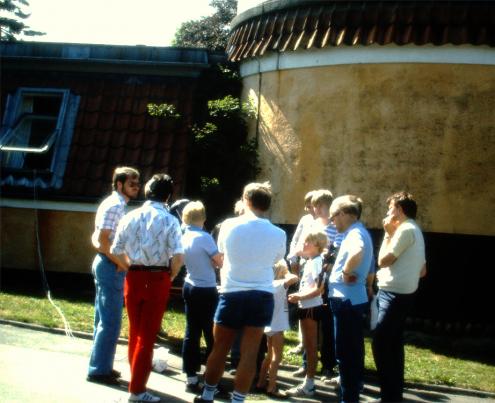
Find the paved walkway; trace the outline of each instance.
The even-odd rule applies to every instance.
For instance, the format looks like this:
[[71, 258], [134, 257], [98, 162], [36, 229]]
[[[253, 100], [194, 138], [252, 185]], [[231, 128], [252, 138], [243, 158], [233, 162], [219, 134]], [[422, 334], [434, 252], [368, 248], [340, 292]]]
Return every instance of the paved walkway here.
[[[122, 381], [120, 387], [111, 387], [90, 383], [85, 381], [89, 353], [92, 341], [84, 338], [70, 338], [63, 335], [0, 323], [0, 401], [4, 403], [11, 402], [63, 403], [80, 402], [105, 403], [126, 402], [128, 397], [127, 389], [129, 374], [126, 352], [126, 346], [122, 344], [118, 346], [115, 368], [122, 372]], [[161, 397], [163, 402], [191, 402], [194, 396], [185, 392], [180, 357], [170, 354], [169, 368], [164, 374], [152, 373], [148, 384], [149, 390]], [[405, 396], [407, 400], [413, 402], [495, 402], [495, 395], [447, 388], [421, 387], [408, 387]], [[338, 401], [335, 391], [317, 381], [318, 393], [313, 399], [296, 399], [303, 402], [334, 402]], [[361, 401], [365, 402], [378, 398], [378, 387], [367, 382]], [[280, 371], [280, 386], [285, 389], [295, 384], [300, 380], [292, 378], [287, 369]], [[247, 398], [251, 401], [270, 401], [265, 396], [252, 394]], [[227, 388], [231, 389], [231, 377], [226, 375], [223, 382]]]

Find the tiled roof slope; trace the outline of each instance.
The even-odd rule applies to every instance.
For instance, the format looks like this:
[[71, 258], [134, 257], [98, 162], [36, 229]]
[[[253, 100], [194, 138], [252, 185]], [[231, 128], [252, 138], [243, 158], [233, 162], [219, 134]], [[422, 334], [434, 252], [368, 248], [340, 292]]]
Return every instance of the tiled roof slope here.
[[269, 51], [282, 52], [313, 48], [323, 48], [329, 46], [383, 45], [392, 44], [403, 45], [410, 44], [421, 45], [430, 44], [437, 45], [452, 44], [457, 45], [466, 44], [495, 46], [495, 1], [344, 1], [272, 0], [264, 3], [239, 15], [232, 23], [232, 30], [227, 50], [229, 61], [239, 61], [247, 58], [261, 56]]
[[[197, 106], [196, 93], [199, 78], [141, 74], [119, 73], [119, 62], [114, 63], [115, 73], [99, 73], [85, 72], [84, 65], [76, 69], [63, 67], [47, 71], [31, 70], [28, 63], [23, 70], [5, 68], [9, 61], [2, 59], [2, 105], [5, 105], [6, 94], [13, 93], [19, 87], [64, 88], [81, 97], [62, 189], [38, 190], [42, 198], [83, 201], [99, 199], [110, 190], [112, 170], [118, 165], [129, 165], [139, 169], [144, 180], [156, 172], [167, 172], [174, 178], [177, 194], [183, 190], [187, 160], [187, 147], [188, 131]], [[146, 110], [149, 102], [173, 104], [184, 119], [178, 120], [166, 120], [150, 116]], [[4, 187], [1, 192], [5, 196], [32, 196], [33, 189], [18, 187]]]

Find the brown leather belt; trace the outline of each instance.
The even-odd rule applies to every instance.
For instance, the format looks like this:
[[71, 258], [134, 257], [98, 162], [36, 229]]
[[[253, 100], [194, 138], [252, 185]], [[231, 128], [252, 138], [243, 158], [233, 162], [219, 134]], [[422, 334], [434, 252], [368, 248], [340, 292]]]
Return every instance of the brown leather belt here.
[[132, 265], [129, 267], [129, 271], [138, 271], [157, 272], [170, 272], [170, 268], [166, 266], [156, 266], [136, 265]]

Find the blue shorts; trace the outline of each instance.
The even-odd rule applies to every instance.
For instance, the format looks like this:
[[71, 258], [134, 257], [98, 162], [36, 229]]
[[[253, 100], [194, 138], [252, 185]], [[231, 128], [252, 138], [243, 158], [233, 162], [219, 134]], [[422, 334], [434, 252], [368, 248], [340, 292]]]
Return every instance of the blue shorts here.
[[268, 292], [262, 291], [250, 290], [248, 291], [243, 291], [224, 293], [220, 294], [219, 300], [214, 319], [216, 324], [236, 329], [240, 329], [245, 326], [260, 327], [264, 327], [270, 325], [272, 318], [274, 306], [274, 301], [273, 294]]

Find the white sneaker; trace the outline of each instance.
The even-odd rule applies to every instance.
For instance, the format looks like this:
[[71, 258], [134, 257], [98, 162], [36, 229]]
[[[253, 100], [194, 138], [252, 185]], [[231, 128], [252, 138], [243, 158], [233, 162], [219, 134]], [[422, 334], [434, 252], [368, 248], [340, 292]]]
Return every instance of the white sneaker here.
[[324, 382], [326, 385], [330, 385], [334, 387], [336, 389], [340, 387], [340, 376], [337, 376], [329, 379], [325, 379]]
[[302, 397], [306, 396], [309, 397], [314, 396], [315, 392], [315, 386], [311, 389], [306, 389], [302, 384], [298, 386], [287, 390], [286, 394], [289, 396], [296, 397]]
[[155, 396], [148, 392], [142, 392], [144, 393], [137, 394], [133, 394], [131, 393], [129, 397], [128, 402], [140, 402], [138, 403], [145, 402], [158, 402], [162, 400], [159, 397]]

